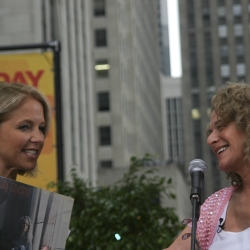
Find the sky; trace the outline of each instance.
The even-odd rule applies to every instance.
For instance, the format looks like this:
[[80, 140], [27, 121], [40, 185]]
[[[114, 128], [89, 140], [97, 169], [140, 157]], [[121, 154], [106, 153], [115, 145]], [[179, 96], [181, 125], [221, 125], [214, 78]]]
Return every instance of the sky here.
[[169, 38], [170, 54], [171, 74], [172, 77], [181, 77], [182, 73], [181, 68], [181, 58], [180, 45], [179, 24], [178, 2], [178, 1], [179, 0], [162, 0], [162, 6], [165, 10], [164, 6], [166, 7], [167, 5], [167, 17], [163, 17], [162, 22], [168, 22], [169, 28]]

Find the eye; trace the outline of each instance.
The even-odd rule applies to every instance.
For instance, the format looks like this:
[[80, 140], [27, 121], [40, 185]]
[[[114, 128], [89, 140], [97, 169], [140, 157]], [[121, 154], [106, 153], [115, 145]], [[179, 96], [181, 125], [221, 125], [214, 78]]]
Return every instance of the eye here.
[[226, 126], [218, 124], [217, 126], [216, 124], [216, 129], [220, 131]]
[[22, 125], [18, 128], [21, 130], [25, 131], [29, 129], [31, 127], [27, 124], [23, 125]]
[[44, 126], [40, 126], [39, 129], [43, 135], [44, 133], [45, 135], [45, 126], [43, 125]]

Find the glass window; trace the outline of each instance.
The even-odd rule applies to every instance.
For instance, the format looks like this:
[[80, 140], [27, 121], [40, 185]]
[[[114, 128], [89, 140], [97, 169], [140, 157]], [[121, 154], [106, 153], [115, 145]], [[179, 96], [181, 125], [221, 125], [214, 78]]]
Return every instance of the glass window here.
[[209, 27], [210, 25], [210, 19], [209, 15], [205, 15], [204, 17], [203, 15], [203, 23], [205, 27]]
[[98, 111], [108, 111], [110, 110], [110, 106], [109, 93], [107, 92], [102, 92], [98, 93]]
[[228, 65], [221, 65], [220, 69], [221, 73], [221, 76], [224, 77], [229, 77], [230, 73], [230, 66]]
[[188, 17], [188, 27], [190, 28], [194, 28], [195, 26], [195, 22], [194, 15], [193, 14], [189, 14]]
[[96, 77], [101, 78], [107, 78], [109, 75], [110, 66], [107, 60], [105, 59], [99, 59], [101, 60], [96, 60], [95, 69], [96, 73]]
[[95, 32], [95, 43], [96, 47], [103, 47], [107, 46], [107, 34], [106, 29], [96, 29]]
[[204, 35], [204, 43], [206, 47], [210, 47], [211, 45], [211, 37], [209, 32], [205, 32]]
[[244, 63], [244, 55], [238, 55], [236, 58], [237, 63]]
[[192, 50], [191, 49], [189, 54], [190, 66], [193, 67], [197, 67], [197, 65], [196, 52]]
[[225, 37], [227, 37], [227, 27], [225, 25], [222, 25], [218, 26], [218, 35], [220, 38]]
[[200, 107], [199, 94], [192, 94], [192, 108], [199, 108]]
[[93, 7], [94, 5], [94, 16], [105, 16], [105, 0], [94, 0]]
[[113, 163], [112, 160], [102, 160], [101, 162], [100, 160], [99, 167], [101, 169], [109, 169], [113, 167]]
[[237, 5], [233, 5], [233, 15], [241, 15], [242, 13], [242, 6], [238, 4]]
[[236, 71], [238, 76], [240, 76], [245, 75], [246, 71], [245, 68], [245, 64], [241, 63], [239, 64], [237, 64], [236, 67]]
[[227, 45], [227, 38], [220, 38], [219, 41], [220, 45]]
[[243, 29], [242, 24], [237, 24], [235, 25], [234, 26], [234, 35], [237, 36], [243, 36]]
[[241, 44], [237, 44], [235, 47], [235, 51], [237, 56], [244, 55], [244, 46]]
[[235, 43], [238, 44], [243, 44], [243, 37], [236, 37], [235, 39]]
[[221, 64], [228, 64], [229, 63], [228, 56], [225, 56], [221, 57]]
[[225, 0], [218, 0], [217, 3], [218, 6], [225, 6]]
[[213, 86], [214, 84], [214, 80], [213, 75], [206, 75], [207, 86]]
[[228, 56], [228, 46], [227, 45], [223, 45], [221, 46], [220, 47], [220, 56], [223, 57]]
[[202, 159], [202, 142], [201, 125], [201, 121], [198, 119], [194, 119], [193, 122], [194, 131], [195, 147], [196, 158], [201, 159]]
[[219, 6], [217, 9], [217, 12], [218, 16], [225, 16], [226, 14], [226, 10], [224, 4], [223, 6]]
[[195, 39], [195, 35], [193, 34], [189, 34], [189, 46], [190, 48], [194, 48], [196, 44]]
[[219, 23], [219, 25], [225, 25], [226, 23], [226, 18], [224, 17], [219, 17], [218, 21]]
[[102, 126], [100, 127], [99, 128], [99, 141], [100, 145], [104, 146], [107, 145], [111, 145], [111, 130], [110, 126]]
[[242, 76], [238, 76], [238, 82], [246, 82], [246, 78], [245, 75], [240, 75]]
[[229, 81], [229, 77], [222, 77], [222, 84], [224, 84]]
[[241, 16], [235, 16], [234, 19], [234, 23], [237, 24], [241, 24], [242, 23], [242, 19]]

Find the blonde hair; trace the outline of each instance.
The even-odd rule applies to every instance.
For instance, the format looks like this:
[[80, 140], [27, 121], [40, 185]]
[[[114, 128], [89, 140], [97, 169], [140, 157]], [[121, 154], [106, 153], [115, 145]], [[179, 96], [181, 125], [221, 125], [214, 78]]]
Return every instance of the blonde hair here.
[[[244, 161], [250, 161], [250, 85], [243, 83], [232, 83], [228, 82], [226, 86], [219, 89], [217, 93], [212, 99], [212, 108], [216, 113], [217, 115], [221, 117], [222, 125], [227, 126], [230, 122], [235, 122], [236, 128], [241, 131], [245, 133], [245, 140], [243, 144], [243, 149], [246, 155]], [[240, 176], [234, 172], [227, 173], [227, 178], [231, 179], [231, 185], [236, 186], [242, 181]]]
[[[48, 100], [45, 95], [44, 95], [34, 87], [19, 83], [12, 83], [0, 82], [0, 125], [8, 119], [11, 113], [17, 109], [27, 98], [32, 98], [38, 101], [42, 105], [44, 112], [45, 125], [44, 130], [44, 136], [46, 137], [49, 131], [51, 119], [51, 106]], [[23, 174], [34, 176], [34, 170], [26, 172], [22, 170], [18, 170], [18, 174], [25, 175]]]

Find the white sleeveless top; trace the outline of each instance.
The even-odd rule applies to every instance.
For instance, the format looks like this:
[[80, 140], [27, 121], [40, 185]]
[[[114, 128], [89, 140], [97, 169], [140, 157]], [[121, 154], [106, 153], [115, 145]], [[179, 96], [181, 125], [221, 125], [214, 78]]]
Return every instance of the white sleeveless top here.
[[228, 203], [227, 203], [224, 209], [223, 213], [221, 217], [221, 222], [222, 223], [218, 222], [218, 229], [215, 235], [212, 243], [209, 249], [210, 250], [225, 250], [250, 250], [250, 228], [245, 229], [244, 231], [238, 232], [231, 232], [222, 230], [219, 226], [219, 225], [223, 224], [225, 220]]

